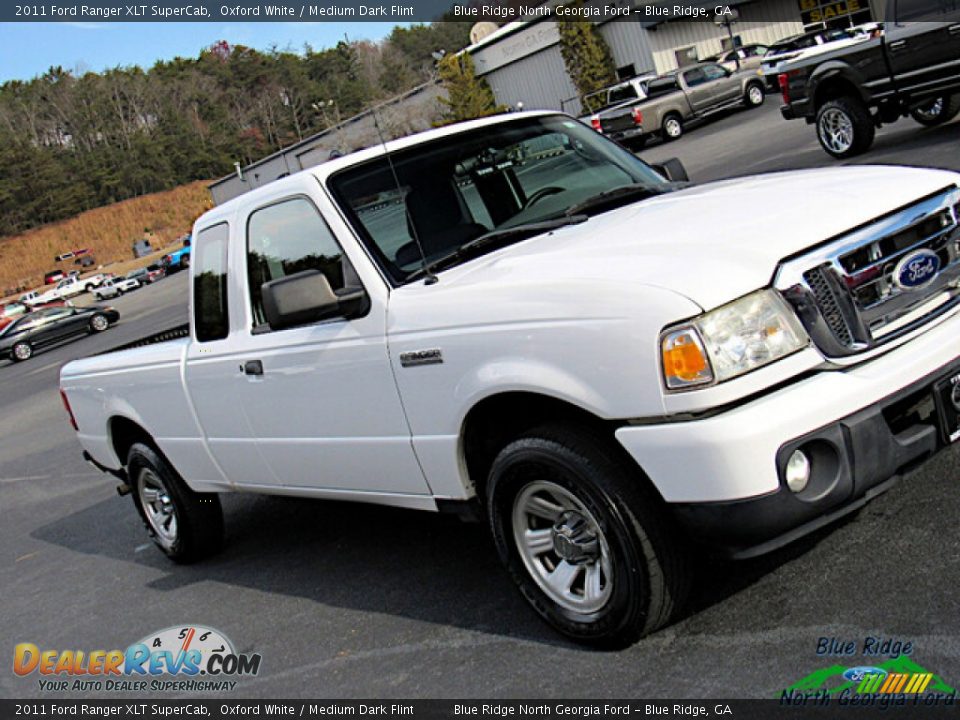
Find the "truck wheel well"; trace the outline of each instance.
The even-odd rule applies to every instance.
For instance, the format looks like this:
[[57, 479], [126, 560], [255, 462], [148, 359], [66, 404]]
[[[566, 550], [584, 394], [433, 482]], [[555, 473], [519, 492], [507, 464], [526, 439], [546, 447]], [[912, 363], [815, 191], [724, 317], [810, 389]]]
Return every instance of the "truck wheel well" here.
[[146, 430], [133, 421], [123, 417], [114, 417], [109, 422], [108, 429], [113, 449], [122, 466], [126, 466], [127, 457], [133, 444], [140, 442], [154, 446], [153, 438]]
[[591, 428], [610, 440], [615, 448], [620, 446], [614, 442], [614, 431], [619, 424], [613, 421], [604, 420], [573, 404], [547, 396], [529, 392], [508, 392], [486, 398], [472, 408], [465, 419], [461, 436], [461, 450], [467, 474], [475, 489], [479, 501], [485, 502], [485, 486], [492, 463], [499, 452], [514, 439], [526, 432], [545, 423], [574, 425]]
[[823, 106], [826, 102], [843, 97], [851, 97], [857, 100], [862, 100], [862, 96], [856, 85], [844, 78], [837, 76], [822, 80], [816, 89], [814, 100], [814, 106], [818, 109]]

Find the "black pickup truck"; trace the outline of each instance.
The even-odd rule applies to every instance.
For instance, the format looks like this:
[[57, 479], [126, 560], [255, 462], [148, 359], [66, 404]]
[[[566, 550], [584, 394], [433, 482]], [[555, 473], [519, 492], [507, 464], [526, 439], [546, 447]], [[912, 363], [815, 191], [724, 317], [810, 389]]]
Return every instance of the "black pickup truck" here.
[[873, 142], [876, 128], [908, 115], [924, 125], [937, 125], [947, 122], [960, 113], [960, 0], [887, 0], [884, 28], [877, 35], [853, 44], [845, 44], [835, 50], [796, 59], [783, 65], [778, 78], [785, 105], [780, 109], [785, 119], [803, 118], [816, 126], [818, 139], [826, 152], [837, 158], [847, 158], [867, 150]]

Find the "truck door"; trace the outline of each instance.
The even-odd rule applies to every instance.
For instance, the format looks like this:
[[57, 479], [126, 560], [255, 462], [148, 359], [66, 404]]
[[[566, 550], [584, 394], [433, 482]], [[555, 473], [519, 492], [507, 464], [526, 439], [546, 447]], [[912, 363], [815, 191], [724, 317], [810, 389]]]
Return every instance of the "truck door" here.
[[239, 293], [238, 284], [228, 280], [228, 256], [231, 231], [227, 222], [221, 222], [198, 231], [195, 254], [195, 271], [192, 277], [193, 295], [191, 323], [193, 340], [188, 347], [184, 375], [187, 390], [209, 452], [231, 484], [249, 486], [270, 484], [271, 472], [259, 451], [253, 431], [236, 391], [240, 374], [236, 343], [237, 330], [243, 325], [230, 311], [230, 304]]
[[686, 93], [689, 104], [695, 115], [699, 115], [711, 108], [714, 103], [715, 85], [708, 80], [703, 68], [698, 67], [682, 72], [683, 81], [686, 87]]
[[741, 83], [740, 76], [733, 75], [720, 65], [712, 64], [703, 67], [707, 82], [712, 88], [712, 106], [725, 105], [739, 100], [741, 93]]
[[[319, 190], [314, 183], [304, 187], [305, 193], [280, 198], [251, 210], [244, 219], [242, 262], [239, 266], [245, 291], [238, 304], [244, 307], [244, 327], [236, 333], [237, 360], [230, 370], [233, 393], [256, 439], [259, 453], [271, 471], [269, 483], [280, 486], [352, 492], [427, 495], [430, 491], [413, 450], [411, 435], [389, 360], [385, 331], [387, 290], [385, 284], [364, 288], [353, 266], [318, 209]], [[363, 287], [369, 299], [369, 310], [360, 318], [337, 317], [284, 330], [273, 330], [266, 322], [261, 289], [263, 283], [311, 268], [323, 272], [335, 292]]]
[[898, 90], [914, 96], [923, 96], [925, 89], [932, 87], [960, 89], [960, 4], [946, 3], [941, 0], [895, 0], [896, 22], [887, 24], [885, 32], [885, 45], [893, 79]]

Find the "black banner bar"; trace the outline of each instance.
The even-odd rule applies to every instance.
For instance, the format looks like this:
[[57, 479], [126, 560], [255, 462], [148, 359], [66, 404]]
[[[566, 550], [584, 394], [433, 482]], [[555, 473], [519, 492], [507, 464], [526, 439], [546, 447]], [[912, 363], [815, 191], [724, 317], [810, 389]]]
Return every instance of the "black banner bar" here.
[[599, 718], [735, 718], [739, 720], [759, 720], [837, 718], [850, 711], [858, 718], [879, 713], [888, 718], [930, 718], [957, 717], [957, 695], [941, 696], [877, 695], [834, 697], [814, 696], [801, 700], [785, 698], [766, 700], [385, 700], [209, 700], [149, 700], [141, 698], [118, 700], [0, 700], [0, 717], [7, 718], [211, 718], [215, 720], [222, 718], [403, 718], [420, 720], [509, 719], [548, 718], [555, 720], [595, 720]]

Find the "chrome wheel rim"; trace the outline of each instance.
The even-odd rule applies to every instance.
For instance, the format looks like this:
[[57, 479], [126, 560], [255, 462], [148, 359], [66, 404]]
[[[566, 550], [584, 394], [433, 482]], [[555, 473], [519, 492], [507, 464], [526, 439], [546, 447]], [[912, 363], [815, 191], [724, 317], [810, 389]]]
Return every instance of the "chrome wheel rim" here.
[[938, 98], [926, 106], [917, 109], [915, 112], [918, 116], [928, 120], [935, 120], [939, 118], [943, 111], [944, 106], [944, 102], [943, 98]]
[[751, 86], [751, 87], [748, 91], [748, 95], [750, 102], [754, 105], [760, 105], [763, 101], [763, 93], [761, 89], [755, 86]]
[[665, 128], [668, 135], [673, 138], [679, 137], [681, 133], [681, 126], [679, 122], [675, 119], [672, 118], [667, 120], [665, 124]]
[[91, 323], [94, 329], [98, 331], [105, 330], [108, 325], [108, 322], [106, 318], [102, 316], [96, 316], [92, 319]]
[[854, 134], [853, 125], [848, 115], [839, 109], [832, 108], [823, 113], [818, 124], [818, 129], [821, 141], [828, 149], [836, 153], [845, 153], [853, 146]]
[[[613, 587], [612, 563], [607, 541], [595, 517], [573, 493], [553, 482], [538, 480], [524, 486], [514, 500], [512, 518], [514, 542], [526, 569], [537, 585], [550, 599], [565, 609], [583, 615], [597, 612], [610, 600]], [[565, 542], [564, 538], [571, 538], [566, 532], [573, 527], [576, 531], [572, 541]]]
[[15, 355], [18, 360], [24, 360], [29, 359], [32, 353], [32, 350], [29, 345], [23, 344], [19, 344], [14, 347], [13, 351]]
[[169, 493], [161, 479], [151, 470], [147, 468], [142, 468], [139, 474], [137, 483], [139, 498], [148, 522], [159, 544], [166, 549], [171, 549], [178, 539], [178, 525], [176, 511]]

